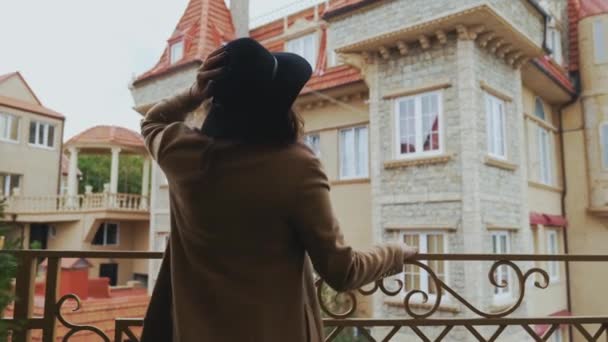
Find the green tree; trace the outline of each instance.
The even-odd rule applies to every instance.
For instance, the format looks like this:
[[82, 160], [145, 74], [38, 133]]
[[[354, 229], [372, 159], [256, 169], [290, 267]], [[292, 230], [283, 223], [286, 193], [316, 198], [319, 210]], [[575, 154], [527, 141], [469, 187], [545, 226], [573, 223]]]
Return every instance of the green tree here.
[[[84, 193], [86, 184], [93, 186], [93, 192], [99, 192], [103, 191], [103, 184], [110, 182], [111, 162], [111, 156], [107, 154], [87, 154], [79, 156], [78, 166], [82, 174], [82, 178], [79, 184], [79, 193]], [[143, 162], [143, 157], [136, 155], [120, 155], [119, 168], [118, 193], [132, 193], [136, 194], [141, 193], [141, 186]]]
[[[3, 317], [4, 312], [10, 303], [14, 300], [14, 296], [12, 292], [12, 282], [16, 275], [17, 267], [17, 260], [13, 255], [2, 253], [0, 253], [0, 318]], [[4, 238], [8, 233], [9, 227], [2, 221], [6, 204], [5, 199], [0, 199], [0, 240], [4, 240]], [[0, 341], [4, 341], [8, 340], [8, 324], [0, 322]], [[0, 248], [7, 249], [17, 249], [20, 245], [19, 241], [5, 241], [4, 246], [0, 246]]]

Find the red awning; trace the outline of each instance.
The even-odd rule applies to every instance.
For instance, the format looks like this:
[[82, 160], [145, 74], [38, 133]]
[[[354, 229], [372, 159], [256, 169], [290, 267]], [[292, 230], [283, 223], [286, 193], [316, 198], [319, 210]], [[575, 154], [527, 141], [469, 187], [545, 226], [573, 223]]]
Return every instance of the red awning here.
[[529, 216], [531, 225], [540, 225], [556, 227], [567, 227], [568, 223], [566, 218], [560, 215], [554, 215], [535, 212], [530, 212]]
[[[546, 332], [549, 328], [549, 324], [540, 324], [535, 326], [535, 333], [540, 337], [542, 337]], [[551, 317], [567, 317], [572, 316], [571, 312], [567, 310], [562, 310], [549, 315]]]

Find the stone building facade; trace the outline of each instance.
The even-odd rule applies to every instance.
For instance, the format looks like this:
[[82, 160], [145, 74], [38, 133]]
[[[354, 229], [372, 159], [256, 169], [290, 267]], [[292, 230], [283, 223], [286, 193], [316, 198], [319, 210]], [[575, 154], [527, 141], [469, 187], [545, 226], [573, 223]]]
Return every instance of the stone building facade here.
[[[358, 249], [382, 242], [408, 243], [427, 253], [559, 254], [568, 252], [565, 192], [568, 152], [579, 153], [586, 146], [579, 136], [565, 147], [562, 120], [575, 123], [582, 111], [571, 103], [578, 97], [577, 78], [571, 65], [580, 55], [572, 33], [578, 26], [580, 0], [388, 0], [380, 1], [335, 0], [321, 1], [305, 10], [300, 10], [252, 29], [249, 34], [273, 51], [292, 51], [306, 56], [316, 71], [294, 107], [305, 119], [307, 141], [323, 162], [332, 186], [332, 202], [347, 239]], [[496, 268], [497, 282], [509, 281], [505, 288], [494, 287], [488, 279], [491, 263], [427, 262], [433, 273], [475, 307], [487, 313], [501, 312], [515, 303], [519, 290], [515, 271], [505, 266]], [[570, 272], [563, 264], [541, 263], [517, 263], [524, 271], [535, 266], [548, 270], [550, 281], [546, 289], [538, 289], [531, 280], [525, 284], [526, 298], [514, 314], [534, 316], [565, 315], [577, 308], [570, 299]], [[403, 302], [409, 290], [421, 290], [432, 295], [426, 304], [420, 296], [411, 296], [411, 306], [423, 311], [431, 308], [436, 290], [426, 271], [408, 266], [399, 278], [406, 281], [405, 290], [397, 296], [375, 296], [360, 305], [358, 316], [406, 317]], [[194, 67], [186, 62], [160, 71], [158, 76], [135, 82], [132, 89], [138, 110], [143, 113], [152, 103], [192, 81]], [[474, 313], [456, 298], [446, 297], [435, 314], [442, 317], [475, 317]], [[166, 186], [159, 183], [160, 171], [156, 169], [157, 201], [152, 220], [168, 227]], [[468, 341], [472, 336], [465, 331], [453, 330], [447, 340]], [[503, 334], [513, 341], [527, 340], [522, 329]], [[559, 328], [554, 337], [558, 341], [569, 340], [568, 331]], [[604, 89], [602, 76], [596, 76], [595, 89]], [[586, 145], [598, 140], [588, 133]], [[599, 119], [586, 125], [597, 128]], [[584, 47], [588, 34], [579, 40]], [[604, 76], [602, 65], [595, 71]], [[582, 33], [591, 30], [582, 24]]]

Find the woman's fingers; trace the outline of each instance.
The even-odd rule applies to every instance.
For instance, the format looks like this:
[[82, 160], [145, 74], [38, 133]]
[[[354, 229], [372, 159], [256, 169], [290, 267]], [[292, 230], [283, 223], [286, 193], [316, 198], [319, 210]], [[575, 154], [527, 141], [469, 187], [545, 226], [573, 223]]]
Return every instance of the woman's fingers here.
[[221, 62], [225, 61], [226, 56], [227, 58], [227, 54], [228, 53], [224, 52], [219, 53], [219, 54], [211, 56], [207, 59], [204, 62], [199, 68], [198, 71], [201, 72], [199, 71], [209, 70], [215, 68], [221, 64]]
[[217, 77], [218, 76], [222, 73], [224, 69], [223, 67], [219, 67], [211, 70], [206, 70], [200, 71], [197, 75], [197, 82], [202, 86], [207, 82]]

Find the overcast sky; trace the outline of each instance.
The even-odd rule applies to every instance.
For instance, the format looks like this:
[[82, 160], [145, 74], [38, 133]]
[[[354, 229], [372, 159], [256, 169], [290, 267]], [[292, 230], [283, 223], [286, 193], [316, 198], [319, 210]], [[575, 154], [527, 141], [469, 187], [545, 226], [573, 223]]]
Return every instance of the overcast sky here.
[[[128, 86], [133, 76], [144, 72], [156, 63], [168, 39], [187, 4], [187, 0], [0, 0], [0, 75], [14, 71], [20, 71], [44, 105], [67, 116], [64, 140], [91, 126], [102, 124], [118, 125], [138, 130], [140, 116], [131, 109], [133, 105]], [[255, 18], [293, 3], [296, 0], [251, 0], [251, 17]]]

